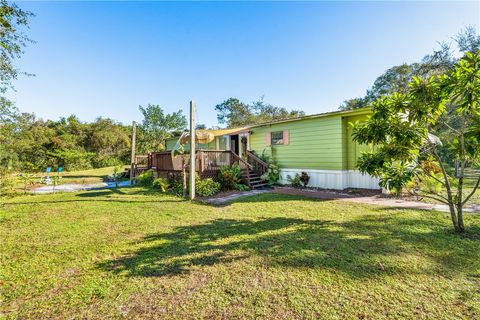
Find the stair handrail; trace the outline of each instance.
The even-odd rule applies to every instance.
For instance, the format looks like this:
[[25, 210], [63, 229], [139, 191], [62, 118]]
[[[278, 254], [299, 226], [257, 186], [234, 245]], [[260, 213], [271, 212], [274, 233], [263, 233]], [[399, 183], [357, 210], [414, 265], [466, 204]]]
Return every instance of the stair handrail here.
[[[246, 161], [237, 154], [234, 152], [230, 150], [229, 152], [230, 152], [233, 157], [234, 158], [240, 162], [241, 162], [246, 165], [248, 169], [253, 169], [253, 166]], [[233, 161], [232, 162], [233, 164]]]
[[247, 159], [247, 163], [249, 159], [250, 160], [251, 160], [257, 164], [256, 168], [260, 168], [260, 172], [257, 172], [261, 175], [262, 175], [268, 171], [268, 164], [252, 152], [248, 150], [246, 151]]
[[253, 168], [253, 166], [243, 159], [237, 154], [234, 152], [230, 150], [229, 150], [232, 157], [231, 162], [232, 165], [233, 163], [233, 158], [234, 158], [245, 165], [246, 167], [247, 186], [251, 187], [250, 176], [250, 172]]
[[259, 157], [249, 150], [246, 151], [247, 156], [251, 158], [256, 162], [260, 163], [262, 165], [268, 168], [268, 163], [267, 163], [260, 158]]

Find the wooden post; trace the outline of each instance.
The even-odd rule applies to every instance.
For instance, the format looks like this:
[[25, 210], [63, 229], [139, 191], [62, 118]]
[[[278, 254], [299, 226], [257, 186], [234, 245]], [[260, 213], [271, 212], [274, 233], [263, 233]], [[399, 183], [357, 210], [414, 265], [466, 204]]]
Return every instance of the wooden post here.
[[195, 197], [195, 175], [196, 163], [195, 158], [196, 160], [195, 147], [196, 138], [195, 135], [195, 103], [192, 99], [192, 101], [190, 101], [190, 178], [190, 200], [193, 200]]
[[131, 159], [130, 178], [130, 184], [132, 185], [134, 181], [135, 167], [135, 160], [136, 154], [135, 156], [136, 142], [136, 123], [134, 120], [132, 123], [132, 133], [131, 152]]
[[187, 189], [186, 172], [186, 166], [185, 159], [182, 155], [182, 194], [184, 198], [187, 196]]

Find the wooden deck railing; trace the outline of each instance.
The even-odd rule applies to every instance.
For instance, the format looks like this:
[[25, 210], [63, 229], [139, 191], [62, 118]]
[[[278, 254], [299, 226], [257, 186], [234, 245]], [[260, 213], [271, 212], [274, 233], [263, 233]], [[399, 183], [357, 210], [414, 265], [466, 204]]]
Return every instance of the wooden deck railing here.
[[[223, 166], [229, 166], [236, 164], [245, 171], [247, 183], [250, 186], [250, 177], [252, 173], [263, 174], [267, 171], [268, 167], [266, 163], [249, 151], [246, 154], [246, 159], [244, 159], [232, 151], [228, 150], [197, 150], [196, 163], [195, 162], [196, 170], [203, 178], [209, 177], [217, 180], [218, 173]], [[176, 155], [173, 159], [170, 152], [156, 152], [150, 154], [144, 159], [145, 156], [139, 156], [138, 161], [146, 161], [146, 169], [152, 169], [158, 172], [163, 172], [177, 174], [181, 172], [184, 165], [189, 166], [189, 154]]]
[[135, 165], [138, 167], [148, 167], [148, 163], [149, 155], [136, 155], [135, 158]]

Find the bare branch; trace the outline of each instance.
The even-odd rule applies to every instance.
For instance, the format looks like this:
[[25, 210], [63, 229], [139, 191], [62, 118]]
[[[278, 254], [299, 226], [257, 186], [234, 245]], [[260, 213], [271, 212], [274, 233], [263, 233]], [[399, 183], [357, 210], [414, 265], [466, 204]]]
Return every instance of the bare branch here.
[[462, 206], [464, 206], [473, 195], [479, 187], [480, 185], [480, 176], [479, 176], [475, 185], [471, 193], [466, 197], [462, 203]]
[[443, 181], [442, 181], [430, 173], [424, 169], [422, 167], [423, 172], [427, 175], [432, 178], [436, 181], [440, 183], [444, 186], [445, 186], [445, 182]]
[[439, 195], [438, 194], [439, 198], [436, 197], [431, 195], [419, 194], [412, 193], [411, 191], [407, 190], [408, 193], [413, 196], [418, 196], [433, 199], [447, 205], [449, 205], [448, 200], [445, 198]]

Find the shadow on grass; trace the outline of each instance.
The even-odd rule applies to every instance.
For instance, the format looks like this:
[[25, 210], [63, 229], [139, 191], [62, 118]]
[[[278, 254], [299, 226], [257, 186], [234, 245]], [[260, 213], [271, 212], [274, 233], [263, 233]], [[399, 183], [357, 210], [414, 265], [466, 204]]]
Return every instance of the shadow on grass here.
[[[80, 191], [67, 199], [61, 200], [40, 199], [36, 198], [35, 201], [11, 202], [3, 204], [9, 206], [19, 205], [38, 204], [68, 203], [81, 202], [99, 202], [122, 203], [155, 203], [178, 202], [183, 202], [187, 200], [180, 197], [173, 199], [158, 198], [162, 195], [158, 191], [150, 189], [144, 189], [132, 191], [133, 190], [125, 191], [132, 187], [128, 186], [129, 187], [124, 187], [104, 189], [100, 189], [93, 191]], [[136, 198], [131, 199], [119, 197], [119, 195], [128, 197], [137, 195], [148, 196], [148, 198]], [[59, 192], [51, 195], [69, 195], [69, 192]]]
[[333, 201], [339, 199], [340, 197], [331, 196], [319, 197], [311, 197], [307, 195], [298, 194], [291, 194], [272, 192], [266, 192], [264, 193], [247, 195], [232, 199], [225, 202], [218, 203], [214, 203], [208, 202], [203, 199], [199, 202], [205, 205], [215, 207], [227, 207], [234, 204], [245, 203], [261, 203], [291, 201], [306, 202], [304, 201], [313, 202], [318, 202]]
[[62, 178], [71, 179], [78, 179], [87, 178], [85, 179], [94, 178], [104, 179], [108, 178], [108, 174], [90, 174], [72, 175], [66, 174], [62, 176], [64, 177]]
[[[256, 220], [216, 219], [204, 224], [178, 227], [171, 232], [147, 235], [140, 244], [140, 248], [120, 258], [107, 261], [99, 264], [99, 268], [106, 271], [136, 277], [170, 276], [188, 272], [193, 268], [227, 263], [248, 258], [261, 259], [261, 265], [276, 265], [300, 268], [322, 268], [344, 273], [357, 278], [399, 274], [426, 273], [437, 272], [446, 273], [463, 272], [478, 273], [480, 254], [478, 250], [480, 243], [480, 229], [473, 229], [474, 238], [466, 238], [447, 232], [444, 224], [421, 220], [401, 218], [400, 214], [390, 220], [378, 220], [377, 214], [363, 218], [343, 223], [323, 220], [309, 220], [279, 217]], [[407, 257], [411, 253], [413, 257], [419, 255], [432, 262], [413, 269]]]

